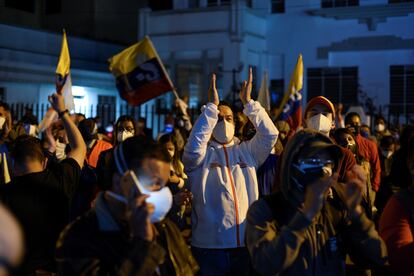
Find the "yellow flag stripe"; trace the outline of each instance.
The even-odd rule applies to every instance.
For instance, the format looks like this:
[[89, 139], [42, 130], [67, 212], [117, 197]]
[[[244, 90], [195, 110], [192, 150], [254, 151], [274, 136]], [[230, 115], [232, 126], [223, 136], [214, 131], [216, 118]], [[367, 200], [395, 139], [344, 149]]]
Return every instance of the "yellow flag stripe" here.
[[124, 50], [118, 54], [112, 57], [108, 60], [110, 64], [108, 69], [117, 77], [126, 74], [134, 70], [138, 66], [143, 63], [153, 58], [157, 58], [157, 54], [148, 37], [145, 37], [143, 40], [135, 44]]
[[291, 76], [289, 84], [288, 89], [285, 93], [281, 103], [276, 113], [276, 117], [278, 117], [281, 113], [282, 112], [284, 107], [288, 101], [292, 93], [293, 93], [302, 89], [303, 85], [303, 62], [302, 55], [300, 54], [297, 61], [294, 71]]
[[56, 69], [56, 73], [61, 75], [63, 77], [69, 74], [70, 68], [70, 58], [67, 40], [66, 33], [67, 32], [63, 31], [63, 35], [62, 44], [60, 55], [57, 67]]

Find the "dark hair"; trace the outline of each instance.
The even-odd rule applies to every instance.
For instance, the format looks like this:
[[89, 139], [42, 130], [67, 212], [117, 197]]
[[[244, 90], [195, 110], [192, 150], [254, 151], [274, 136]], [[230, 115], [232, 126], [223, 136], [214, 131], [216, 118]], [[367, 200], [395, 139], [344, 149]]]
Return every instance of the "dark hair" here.
[[354, 112], [349, 112], [345, 117], [345, 124], [349, 124], [347, 123], [353, 118], [351, 117], [355, 117], [355, 116], [359, 118], [360, 121], [361, 119], [361, 118], [359, 114], [360, 113]]
[[354, 133], [347, 128], [339, 128], [335, 130], [332, 136], [333, 140], [334, 138], [335, 143], [339, 145], [340, 136], [346, 134], [352, 136], [355, 142], [356, 150], [356, 157], [355, 157], [358, 164], [360, 164], [362, 160], [363, 162], [363, 157], [359, 155], [359, 147], [357, 141], [356, 143], [356, 138], [354, 134]]
[[334, 129], [333, 135], [332, 137], [338, 145], [340, 138], [340, 136], [346, 134], [351, 135], [356, 142], [356, 139], [354, 133], [347, 128], [339, 128], [335, 130]]
[[174, 153], [174, 157], [172, 159], [172, 164], [178, 176], [182, 177], [184, 173], [183, 170], [182, 166], [180, 166], [180, 155], [177, 143], [177, 140], [174, 134], [172, 133], [168, 133], [163, 135], [159, 138], [159, 141], [160, 145], [164, 147], [168, 142], [170, 142], [174, 144], [175, 149]]
[[17, 164], [23, 164], [28, 160], [33, 159], [42, 162], [46, 159], [43, 152], [41, 141], [39, 139], [29, 135], [24, 134], [19, 136], [15, 141], [11, 152], [11, 156]]
[[391, 145], [395, 143], [395, 140], [393, 136], [387, 135], [389, 136], [383, 136], [383, 137], [380, 141], [380, 147], [383, 148], [387, 148], [391, 146]]
[[112, 188], [112, 177], [118, 170], [115, 162], [114, 151], [118, 149], [122, 151], [123, 156], [128, 169], [133, 169], [140, 168], [143, 160], [151, 158], [169, 163], [171, 159], [167, 151], [151, 139], [144, 136], [135, 136], [127, 139], [115, 147], [105, 156], [104, 160], [100, 159], [97, 167], [98, 185], [101, 190], [106, 190]]
[[134, 130], [134, 135], [137, 135], [138, 131], [137, 129], [138, 129], [135, 119], [131, 116], [127, 115], [121, 115], [117, 120], [114, 126], [113, 137], [113, 145], [119, 144], [118, 143], [117, 138], [117, 134], [120, 126], [123, 122], [127, 122], [128, 121], [132, 122]]
[[226, 106], [229, 107], [233, 112], [233, 109], [231, 105], [231, 104], [226, 101], [223, 100], [219, 102], [218, 106]]
[[93, 119], [87, 118], [89, 119], [85, 119], [79, 122], [78, 128], [85, 142], [87, 142], [97, 138], [97, 133], [94, 133], [95, 125], [96, 127], [96, 123]]
[[2, 101], [0, 101], [0, 107], [3, 107], [6, 111], [10, 111], [10, 108], [8, 104]]

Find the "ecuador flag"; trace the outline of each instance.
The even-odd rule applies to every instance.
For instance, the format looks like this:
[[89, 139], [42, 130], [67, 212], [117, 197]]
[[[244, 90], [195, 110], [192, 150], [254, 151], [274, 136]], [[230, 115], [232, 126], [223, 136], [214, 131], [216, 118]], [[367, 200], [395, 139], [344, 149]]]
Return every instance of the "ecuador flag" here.
[[302, 95], [301, 91], [303, 86], [303, 61], [301, 53], [298, 58], [297, 63], [293, 72], [290, 80], [288, 89], [284, 96], [281, 106], [282, 111], [280, 117], [280, 119], [288, 122], [290, 126], [292, 131], [293, 131], [300, 127], [302, 123], [302, 107], [301, 109], [302, 101]]
[[139, 105], [151, 99], [170, 91], [173, 91], [173, 85], [150, 39], [147, 35], [143, 40], [131, 46], [120, 53], [112, 57], [108, 60], [110, 64], [109, 69], [116, 78], [116, 86], [122, 99], [126, 100], [130, 105], [135, 106]]
[[63, 31], [62, 45], [59, 59], [58, 64], [56, 70], [56, 89], [57, 93], [61, 93], [64, 97], [66, 107], [69, 111], [74, 109], [74, 101], [72, 93], [72, 85], [70, 73], [70, 58], [67, 40], [66, 33], [67, 32]]

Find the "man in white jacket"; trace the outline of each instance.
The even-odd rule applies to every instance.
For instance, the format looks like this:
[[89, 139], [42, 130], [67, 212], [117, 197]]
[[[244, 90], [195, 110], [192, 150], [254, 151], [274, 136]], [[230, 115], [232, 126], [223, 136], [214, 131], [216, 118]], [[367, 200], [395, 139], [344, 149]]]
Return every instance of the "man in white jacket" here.
[[209, 92], [209, 102], [203, 108], [202, 113], [194, 125], [187, 144], [184, 150], [183, 160], [193, 195], [192, 231], [192, 246], [193, 252], [200, 266], [202, 275], [245, 275], [249, 273], [250, 262], [249, 255], [244, 242], [247, 209], [258, 197], [258, 187], [256, 173], [257, 168], [265, 161], [276, 141], [278, 136], [278, 131], [262, 106], [258, 102], [251, 100], [252, 80], [252, 72], [250, 67], [248, 81], [244, 81], [240, 94], [240, 98], [244, 106], [244, 111], [257, 130], [256, 135], [249, 141], [241, 143], [234, 135], [235, 129], [234, 116], [230, 107], [224, 104], [220, 104], [216, 84], [216, 78], [214, 73], [211, 78]]

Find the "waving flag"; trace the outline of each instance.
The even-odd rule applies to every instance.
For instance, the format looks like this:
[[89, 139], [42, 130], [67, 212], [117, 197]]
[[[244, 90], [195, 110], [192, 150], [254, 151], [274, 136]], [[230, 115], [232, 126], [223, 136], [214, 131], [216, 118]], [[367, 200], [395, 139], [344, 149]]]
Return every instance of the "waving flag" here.
[[122, 52], [112, 57], [108, 60], [110, 64], [109, 69], [116, 78], [116, 85], [121, 97], [131, 105], [136, 106], [165, 93], [170, 91], [174, 91], [172, 83], [150, 39], [147, 35], [143, 40], [122, 51]]
[[295, 68], [290, 80], [288, 89], [283, 98], [280, 109], [281, 111], [279, 119], [288, 122], [292, 131], [296, 130], [302, 123], [302, 96], [301, 92], [303, 85], [303, 64], [302, 55], [300, 54], [297, 61]]
[[259, 91], [257, 100], [262, 106], [265, 110], [270, 111], [270, 99], [268, 83], [268, 74], [266, 70], [264, 73]]
[[56, 70], [56, 87], [57, 93], [61, 93], [64, 97], [66, 108], [70, 111], [74, 109], [74, 101], [72, 93], [72, 86], [70, 72], [70, 58], [67, 40], [66, 33], [67, 32], [63, 31], [63, 36], [61, 50], [59, 59], [58, 64]]

